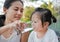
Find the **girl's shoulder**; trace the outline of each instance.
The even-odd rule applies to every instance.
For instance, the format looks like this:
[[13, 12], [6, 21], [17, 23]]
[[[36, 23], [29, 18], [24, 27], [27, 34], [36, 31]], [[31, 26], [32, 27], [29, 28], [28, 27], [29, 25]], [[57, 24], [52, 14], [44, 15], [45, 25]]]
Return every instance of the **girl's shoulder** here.
[[49, 28], [48, 31], [48, 32], [52, 33], [56, 33], [55, 32], [54, 30]]
[[53, 36], [57, 36], [54, 30], [52, 29], [48, 29], [48, 34], [50, 34], [51, 36], [55, 35]]
[[36, 33], [33, 31], [31, 31], [30, 34], [30, 36], [34, 36]]
[[33, 32], [32, 30], [30, 34], [35, 34], [34, 30]]

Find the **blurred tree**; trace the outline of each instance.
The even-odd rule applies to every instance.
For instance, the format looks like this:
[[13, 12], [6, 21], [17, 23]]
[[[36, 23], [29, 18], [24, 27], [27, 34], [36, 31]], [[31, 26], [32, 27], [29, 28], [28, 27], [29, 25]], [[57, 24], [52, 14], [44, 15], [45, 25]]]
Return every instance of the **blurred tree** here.
[[22, 19], [25, 23], [26, 22], [30, 21], [30, 17], [35, 8], [32, 6], [33, 7], [26, 6], [24, 9], [24, 14]]
[[30, 0], [28, 1], [34, 2], [35, 1], [39, 1], [37, 0]]
[[[26, 22], [29, 21], [30, 21], [30, 17], [32, 12], [33, 12], [35, 8], [32, 6], [33, 7], [29, 6], [26, 6], [24, 9], [24, 15], [22, 20]], [[51, 10], [52, 14], [56, 17], [58, 16], [57, 12], [55, 11], [53, 5], [52, 6], [52, 2], [48, 1], [50, 2], [47, 3], [43, 1], [43, 4], [39, 7], [45, 8], [49, 8], [47, 9]]]
[[43, 4], [39, 7], [44, 8], [48, 8], [52, 13], [56, 18], [58, 15], [56, 11], [54, 9], [52, 2], [49, 1], [48, 3], [43, 1]]

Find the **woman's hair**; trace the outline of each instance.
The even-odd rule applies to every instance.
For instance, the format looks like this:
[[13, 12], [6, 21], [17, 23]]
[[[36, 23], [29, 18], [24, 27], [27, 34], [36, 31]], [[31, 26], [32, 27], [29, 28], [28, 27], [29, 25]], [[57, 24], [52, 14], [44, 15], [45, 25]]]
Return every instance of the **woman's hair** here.
[[45, 8], [38, 8], [40, 7], [36, 8], [34, 12], [32, 13], [31, 17], [32, 19], [32, 16], [35, 12], [39, 12], [39, 14], [37, 14], [40, 18], [42, 22], [42, 24], [45, 22], [49, 22], [49, 26], [52, 22], [56, 23], [57, 20], [56, 19], [52, 14], [50, 10]]
[[18, 1], [19, 1], [23, 4], [22, 0], [5, 0], [4, 5], [4, 7], [8, 9], [11, 5], [13, 2]]
[[5, 17], [5, 15], [0, 15], [0, 27], [4, 25]]
[[[16, 1], [20, 1], [22, 4], [23, 6], [23, 4], [22, 0], [5, 0], [4, 5], [3, 7], [7, 9], [11, 6], [12, 3]], [[6, 19], [5, 15], [0, 15], [0, 27], [4, 25], [5, 17]]]

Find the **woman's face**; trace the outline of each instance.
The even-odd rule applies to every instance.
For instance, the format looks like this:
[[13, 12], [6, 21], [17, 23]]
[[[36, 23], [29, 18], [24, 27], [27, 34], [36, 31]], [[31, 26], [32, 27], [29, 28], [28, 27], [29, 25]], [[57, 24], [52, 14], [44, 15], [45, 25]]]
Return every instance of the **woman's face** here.
[[35, 31], [41, 32], [39, 31], [43, 30], [42, 23], [40, 18], [38, 14], [40, 13], [36, 12], [32, 15], [31, 22], [32, 20], [32, 26], [34, 30]]
[[18, 20], [22, 17], [23, 13], [23, 4], [19, 1], [15, 1], [15, 3], [14, 1], [8, 9], [6, 9], [5, 14], [6, 12], [5, 16], [6, 14], [6, 20], [13, 22], [13, 21]]

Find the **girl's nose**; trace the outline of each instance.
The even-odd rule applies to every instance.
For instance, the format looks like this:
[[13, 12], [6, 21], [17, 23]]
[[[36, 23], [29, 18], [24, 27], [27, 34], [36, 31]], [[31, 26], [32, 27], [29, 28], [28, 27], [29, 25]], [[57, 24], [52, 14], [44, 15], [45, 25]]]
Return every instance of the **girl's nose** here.
[[32, 23], [32, 27], [34, 24], [35, 23]]

